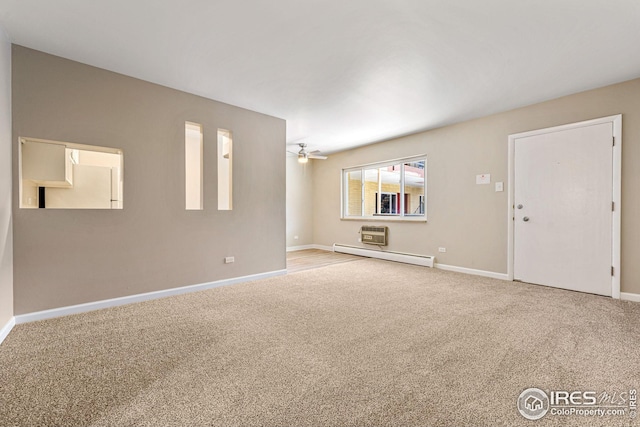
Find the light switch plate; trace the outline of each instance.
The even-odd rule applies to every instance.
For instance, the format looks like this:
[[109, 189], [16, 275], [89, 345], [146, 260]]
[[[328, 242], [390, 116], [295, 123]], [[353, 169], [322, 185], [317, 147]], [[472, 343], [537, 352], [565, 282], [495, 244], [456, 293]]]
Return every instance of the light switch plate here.
[[476, 175], [476, 184], [490, 184], [491, 180], [491, 178], [490, 174], [482, 174], [480, 175]]
[[502, 192], [504, 190], [503, 186], [503, 182], [496, 182], [495, 185], [495, 191], [498, 192]]

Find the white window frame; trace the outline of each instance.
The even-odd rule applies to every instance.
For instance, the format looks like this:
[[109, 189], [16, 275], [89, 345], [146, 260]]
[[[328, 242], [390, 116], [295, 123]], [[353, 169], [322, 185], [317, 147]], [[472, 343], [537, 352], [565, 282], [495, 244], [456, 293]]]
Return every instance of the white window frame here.
[[[427, 222], [427, 155], [419, 155], [410, 157], [378, 162], [345, 168], [341, 169], [341, 214], [340, 219], [345, 220], [389, 221]], [[348, 202], [348, 192], [346, 188], [346, 175], [351, 172], [360, 171], [361, 177], [361, 212], [365, 213], [365, 170], [378, 169], [378, 174], [381, 168], [409, 163], [424, 161], [425, 168], [424, 187], [424, 192], [420, 197], [424, 197], [424, 213], [416, 215], [409, 213], [405, 215], [404, 196], [400, 196], [400, 212], [396, 214], [386, 214], [364, 215], [357, 216], [353, 215], [347, 215]], [[405, 169], [403, 166], [400, 171], [400, 194], [405, 195]], [[377, 191], [379, 197], [383, 192]], [[378, 206], [380, 206], [380, 200], [378, 200]]]

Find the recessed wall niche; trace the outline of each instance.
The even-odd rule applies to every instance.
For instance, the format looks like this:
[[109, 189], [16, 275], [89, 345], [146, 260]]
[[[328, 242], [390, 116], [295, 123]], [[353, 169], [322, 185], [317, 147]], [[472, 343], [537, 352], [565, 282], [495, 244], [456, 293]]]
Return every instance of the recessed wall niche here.
[[186, 210], [203, 210], [203, 136], [202, 125], [190, 122], [185, 122], [185, 204]]
[[231, 131], [223, 129], [218, 129], [218, 145], [217, 149], [218, 171], [218, 210], [232, 210], [233, 194], [233, 184], [232, 180], [233, 172], [233, 139]]

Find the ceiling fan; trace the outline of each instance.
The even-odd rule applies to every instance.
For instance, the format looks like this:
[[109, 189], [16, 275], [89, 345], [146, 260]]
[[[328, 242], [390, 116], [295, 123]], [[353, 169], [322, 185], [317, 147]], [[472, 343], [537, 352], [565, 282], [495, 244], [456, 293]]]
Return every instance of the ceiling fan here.
[[328, 158], [320, 154], [320, 150], [316, 150], [309, 152], [306, 150], [307, 144], [305, 143], [299, 143], [298, 145], [302, 148], [297, 152], [288, 151], [298, 155], [298, 159], [299, 163], [307, 163], [309, 159], [313, 159], [324, 160]]

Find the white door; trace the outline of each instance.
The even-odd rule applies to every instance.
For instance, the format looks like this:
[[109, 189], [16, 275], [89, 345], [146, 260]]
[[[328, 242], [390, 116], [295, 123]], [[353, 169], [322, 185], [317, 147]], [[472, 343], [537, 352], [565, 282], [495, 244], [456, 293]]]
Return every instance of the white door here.
[[605, 122], [514, 139], [514, 207], [513, 278], [520, 281], [603, 295], [612, 296], [612, 260], [613, 234], [612, 230], [613, 172], [613, 122]]

